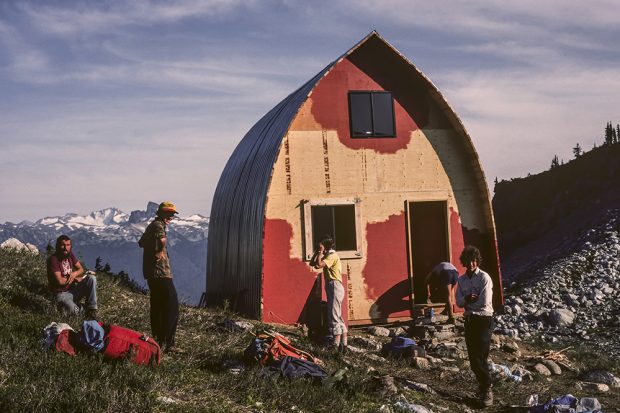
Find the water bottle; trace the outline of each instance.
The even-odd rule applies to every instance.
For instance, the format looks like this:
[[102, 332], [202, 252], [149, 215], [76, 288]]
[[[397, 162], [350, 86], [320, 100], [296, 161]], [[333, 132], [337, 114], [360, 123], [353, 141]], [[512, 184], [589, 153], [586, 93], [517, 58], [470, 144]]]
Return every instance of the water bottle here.
[[431, 323], [434, 323], [435, 321], [435, 312], [434, 308], [431, 308], [429, 312], [430, 320]]

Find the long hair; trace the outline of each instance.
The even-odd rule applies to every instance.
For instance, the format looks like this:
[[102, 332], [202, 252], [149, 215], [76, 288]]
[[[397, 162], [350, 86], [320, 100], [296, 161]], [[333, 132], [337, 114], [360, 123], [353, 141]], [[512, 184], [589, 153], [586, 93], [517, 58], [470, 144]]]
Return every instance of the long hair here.
[[57, 254], [59, 253], [60, 249], [61, 242], [66, 241], [71, 241], [69, 237], [66, 235], [61, 235], [56, 239], [55, 249], [54, 253]]

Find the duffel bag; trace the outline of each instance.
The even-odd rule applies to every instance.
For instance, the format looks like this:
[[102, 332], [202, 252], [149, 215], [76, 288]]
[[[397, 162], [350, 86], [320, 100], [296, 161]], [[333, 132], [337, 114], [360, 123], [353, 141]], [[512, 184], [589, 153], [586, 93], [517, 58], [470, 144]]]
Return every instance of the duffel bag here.
[[159, 365], [161, 360], [161, 351], [159, 345], [152, 338], [133, 330], [115, 325], [109, 325], [105, 328], [106, 334], [104, 341], [104, 348], [102, 353], [105, 358], [114, 359], [128, 359], [135, 364], [144, 365], [150, 365], [152, 364]]

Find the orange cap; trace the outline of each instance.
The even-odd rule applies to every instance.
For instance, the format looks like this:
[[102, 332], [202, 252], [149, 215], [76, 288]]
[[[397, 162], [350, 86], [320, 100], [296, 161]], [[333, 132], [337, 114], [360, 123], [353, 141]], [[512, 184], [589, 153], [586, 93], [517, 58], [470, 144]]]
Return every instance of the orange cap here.
[[176, 207], [173, 203], [168, 201], [164, 201], [159, 205], [157, 213], [164, 212], [166, 212], [176, 214], [178, 214]]

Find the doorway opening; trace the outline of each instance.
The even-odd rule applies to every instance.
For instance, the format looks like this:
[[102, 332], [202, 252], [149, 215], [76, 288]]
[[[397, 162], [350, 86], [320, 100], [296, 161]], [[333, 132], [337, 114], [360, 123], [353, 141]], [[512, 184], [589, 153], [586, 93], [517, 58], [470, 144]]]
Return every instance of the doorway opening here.
[[447, 201], [423, 201], [407, 202], [408, 238], [409, 249], [408, 253], [409, 263], [409, 272], [414, 302], [416, 304], [425, 304], [427, 296], [425, 278], [432, 267], [440, 262], [450, 261], [450, 250], [448, 226]]

